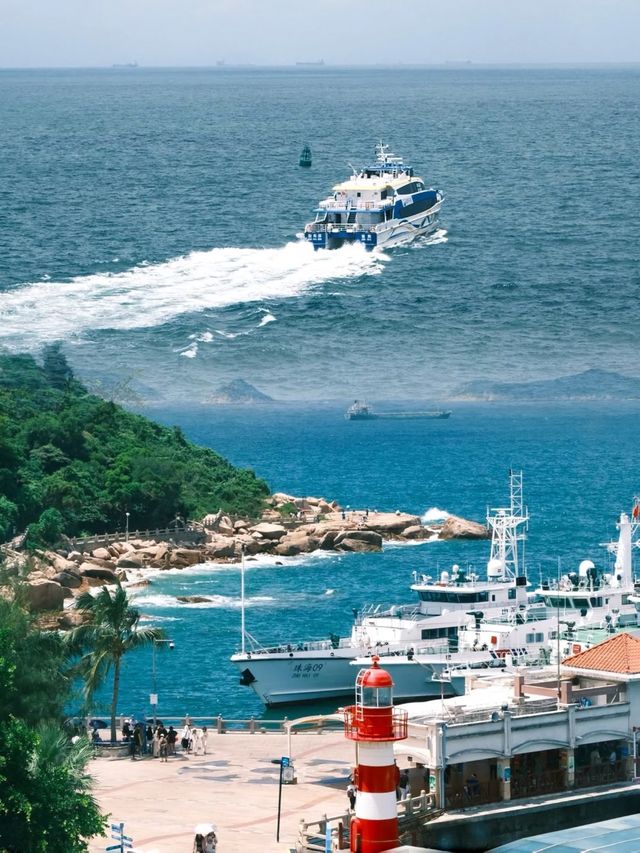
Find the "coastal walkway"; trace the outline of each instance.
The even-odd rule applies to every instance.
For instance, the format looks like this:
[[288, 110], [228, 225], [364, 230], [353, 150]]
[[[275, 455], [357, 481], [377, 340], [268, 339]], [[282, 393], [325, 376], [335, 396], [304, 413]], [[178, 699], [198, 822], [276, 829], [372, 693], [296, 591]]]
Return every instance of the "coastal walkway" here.
[[[192, 853], [193, 827], [200, 822], [212, 822], [218, 827], [219, 853], [268, 853], [295, 850], [301, 819], [316, 820], [324, 814], [343, 814], [348, 806], [346, 787], [354, 760], [353, 744], [346, 741], [341, 730], [293, 734], [291, 751], [298, 784], [283, 785], [280, 842], [276, 843], [279, 767], [271, 762], [288, 754], [288, 739], [285, 733], [230, 733], [218, 736], [214, 730], [208, 738], [208, 755], [186, 755], [180, 750], [166, 762], [147, 757], [132, 761], [128, 757], [112, 758], [97, 757], [90, 763], [89, 770], [95, 781], [94, 793], [102, 810], [110, 815], [109, 822], [124, 821], [126, 834], [133, 838], [135, 853]], [[90, 842], [89, 853], [99, 853], [112, 843], [105, 838], [95, 838]]]

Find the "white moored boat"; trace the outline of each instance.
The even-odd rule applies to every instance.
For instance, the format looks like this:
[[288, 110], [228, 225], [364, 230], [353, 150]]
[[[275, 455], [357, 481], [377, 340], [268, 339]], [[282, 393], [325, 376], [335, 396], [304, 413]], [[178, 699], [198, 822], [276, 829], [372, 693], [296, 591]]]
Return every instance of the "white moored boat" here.
[[[393, 678], [396, 699], [403, 701], [421, 698], [441, 692], [438, 685], [443, 679], [453, 693], [464, 693], [466, 674], [477, 674], [478, 669], [512, 664], [520, 666], [545, 665], [554, 654], [556, 658], [576, 653], [595, 641], [593, 637], [605, 637], [618, 631], [637, 627], [640, 623], [640, 596], [635, 594], [632, 553], [638, 531], [640, 511], [637, 502], [631, 516], [622, 512], [618, 524], [619, 536], [617, 542], [608, 544], [608, 549], [616, 557], [611, 571], [600, 572], [591, 560], [583, 560], [576, 571], [544, 581], [534, 595], [538, 601], [530, 607], [470, 614], [473, 618], [466, 629], [458, 631], [458, 649], [443, 653], [432, 650], [412, 650], [402, 655], [380, 653], [384, 667]], [[362, 666], [367, 660], [357, 659], [352, 664]]]
[[293, 641], [269, 647], [261, 646], [249, 633], [242, 631], [242, 649], [230, 658], [241, 673], [240, 683], [251, 687], [266, 705], [289, 704], [350, 696], [353, 690], [352, 660], [378, 653], [401, 655], [438, 652], [444, 654], [449, 648], [449, 641], [456, 639], [459, 630], [467, 624], [469, 611], [498, 612], [515, 608], [527, 609], [527, 582], [519, 561], [518, 542], [525, 536], [521, 529], [528, 521], [522, 503], [522, 474], [511, 473], [511, 507], [494, 510], [488, 516], [487, 521], [492, 533], [490, 557], [485, 581], [454, 566], [451, 572], [442, 572], [438, 579], [414, 573], [415, 581], [411, 588], [419, 597], [419, 604], [393, 606], [386, 610], [369, 607], [358, 614], [349, 637], [340, 637], [308, 642]]
[[376, 247], [389, 247], [408, 242], [435, 229], [437, 216], [444, 198], [440, 191], [426, 187], [422, 178], [415, 176], [412, 168], [404, 164], [403, 160], [390, 152], [388, 146], [381, 142], [376, 147], [376, 161], [371, 165], [355, 171], [349, 179], [334, 186], [332, 195], [321, 201], [316, 209], [316, 219], [305, 226], [304, 237], [317, 249], [337, 249], [347, 243], [360, 243], [370, 250]]

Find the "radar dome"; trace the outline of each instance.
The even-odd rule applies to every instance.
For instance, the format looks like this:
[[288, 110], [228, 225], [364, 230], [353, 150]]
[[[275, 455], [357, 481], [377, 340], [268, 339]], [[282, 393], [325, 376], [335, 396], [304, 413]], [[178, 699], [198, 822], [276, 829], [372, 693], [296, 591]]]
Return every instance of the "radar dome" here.
[[589, 569], [595, 569], [595, 565], [592, 560], [588, 559], [584, 559], [579, 565], [578, 571], [580, 576], [583, 577], [587, 576]]
[[489, 560], [487, 567], [487, 575], [489, 579], [503, 576], [505, 572], [505, 565], [503, 561], [497, 558]]

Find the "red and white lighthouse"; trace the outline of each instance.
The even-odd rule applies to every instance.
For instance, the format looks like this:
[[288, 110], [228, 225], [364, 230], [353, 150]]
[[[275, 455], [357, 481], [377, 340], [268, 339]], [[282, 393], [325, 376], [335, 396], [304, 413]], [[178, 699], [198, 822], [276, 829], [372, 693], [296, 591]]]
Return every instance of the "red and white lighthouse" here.
[[351, 853], [379, 853], [398, 846], [398, 827], [396, 789], [398, 778], [398, 770], [394, 760], [393, 743], [407, 738], [407, 712], [393, 707], [393, 682], [389, 673], [379, 667], [379, 657], [373, 656], [371, 668], [360, 670], [356, 680], [356, 704], [345, 709], [345, 736], [358, 743], [356, 778], [357, 792], [354, 818], [351, 823]]

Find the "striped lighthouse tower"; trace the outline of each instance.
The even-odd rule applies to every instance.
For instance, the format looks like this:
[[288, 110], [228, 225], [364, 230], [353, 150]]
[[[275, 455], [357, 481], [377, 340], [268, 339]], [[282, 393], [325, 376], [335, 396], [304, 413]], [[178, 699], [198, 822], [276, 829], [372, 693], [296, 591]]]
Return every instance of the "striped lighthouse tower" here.
[[351, 823], [350, 846], [351, 853], [381, 853], [398, 845], [398, 829], [396, 788], [398, 780], [398, 771], [394, 759], [393, 742], [407, 738], [407, 712], [393, 707], [393, 682], [389, 673], [379, 667], [379, 657], [373, 656], [371, 668], [360, 670], [356, 680], [356, 704], [345, 709], [345, 736], [358, 743], [356, 778], [357, 792], [354, 818]]

